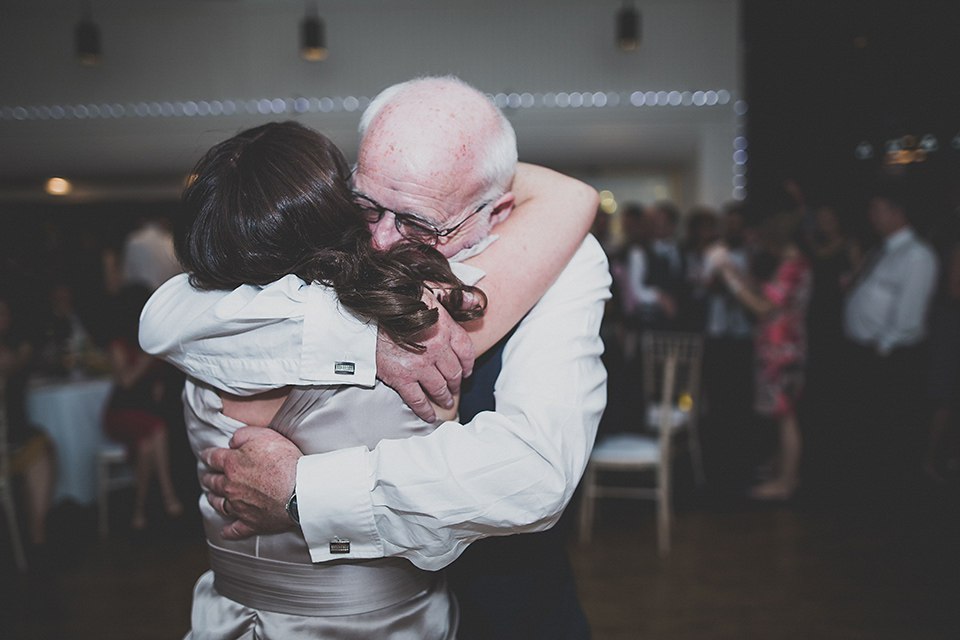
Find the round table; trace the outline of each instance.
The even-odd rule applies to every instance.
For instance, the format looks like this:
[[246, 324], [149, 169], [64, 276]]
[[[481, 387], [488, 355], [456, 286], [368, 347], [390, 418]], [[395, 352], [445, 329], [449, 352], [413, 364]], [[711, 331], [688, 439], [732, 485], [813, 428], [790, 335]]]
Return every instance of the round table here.
[[29, 419], [48, 433], [55, 443], [58, 463], [58, 475], [53, 501], [72, 500], [83, 505], [96, 503], [96, 455], [101, 446], [110, 443], [102, 431], [102, 417], [113, 386], [113, 381], [109, 377], [65, 380], [33, 380], [27, 388], [26, 408]]

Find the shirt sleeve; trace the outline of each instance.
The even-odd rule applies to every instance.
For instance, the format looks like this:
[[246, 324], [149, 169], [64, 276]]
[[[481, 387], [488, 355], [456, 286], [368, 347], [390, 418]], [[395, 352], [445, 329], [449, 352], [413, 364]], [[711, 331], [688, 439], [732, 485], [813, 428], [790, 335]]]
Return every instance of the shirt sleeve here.
[[877, 348], [880, 354], [887, 355], [892, 351], [895, 345], [910, 344], [915, 341], [915, 336], [923, 336], [927, 310], [935, 287], [937, 272], [937, 263], [935, 255], [923, 245], [919, 245], [905, 260], [903, 266], [904, 277], [900, 285], [897, 302], [893, 308], [888, 325], [884, 329], [878, 339]]
[[647, 265], [646, 260], [646, 252], [642, 249], [638, 247], [632, 247], [628, 254], [628, 276], [630, 292], [634, 300], [640, 304], [649, 305], [657, 304], [659, 299], [656, 288], [645, 285]]
[[[604, 303], [609, 297], [610, 276], [605, 256], [596, 240], [589, 237], [559, 278], [518, 326], [504, 348], [502, 368], [495, 387], [496, 412], [482, 412], [466, 425], [448, 421], [428, 436], [383, 441], [372, 451], [360, 448], [302, 457], [298, 467], [298, 503], [302, 526], [314, 561], [389, 556], [405, 557], [422, 569], [438, 570], [456, 559], [469, 543], [482, 537], [548, 529], [557, 521], [571, 497], [585, 468], [606, 399], [606, 373], [599, 359], [603, 348], [598, 334]], [[350, 554], [330, 554], [330, 542], [335, 538], [350, 540]]]
[[143, 350], [172, 363], [188, 374], [220, 390], [239, 395], [248, 395], [288, 385], [349, 384], [372, 386], [375, 380], [377, 326], [360, 320], [339, 304], [332, 290], [319, 284], [308, 284], [291, 274], [265, 286], [244, 285], [232, 291], [201, 291], [192, 287], [185, 273], [171, 279], [154, 293], [141, 314], [139, 339]]

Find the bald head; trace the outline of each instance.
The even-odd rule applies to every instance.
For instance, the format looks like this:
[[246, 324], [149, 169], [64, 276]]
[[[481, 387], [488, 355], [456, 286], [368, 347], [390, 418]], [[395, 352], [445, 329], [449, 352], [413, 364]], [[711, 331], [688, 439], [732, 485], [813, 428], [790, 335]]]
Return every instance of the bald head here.
[[[361, 120], [361, 138], [356, 177], [356, 188], [390, 210], [416, 214], [441, 229], [456, 224], [485, 202], [492, 204], [508, 192], [516, 166], [516, 140], [512, 128], [499, 111], [483, 94], [454, 78], [427, 78], [396, 85], [384, 91], [373, 101]], [[438, 245], [439, 250], [449, 255], [482, 239], [490, 229], [491, 215], [484, 213], [464, 227], [461, 237]], [[389, 236], [391, 221], [386, 221], [383, 232]], [[390, 244], [391, 240], [384, 235], [379, 244]], [[501, 208], [501, 218], [510, 210]]]
[[510, 123], [485, 95], [455, 77], [417, 79], [391, 86], [373, 100], [361, 118], [360, 127], [361, 140], [360, 149], [361, 163], [366, 152], [382, 151], [389, 145], [409, 163], [427, 164], [430, 159], [441, 161], [462, 178], [466, 172], [476, 173], [490, 187], [508, 188], [516, 168], [517, 156], [515, 133]]

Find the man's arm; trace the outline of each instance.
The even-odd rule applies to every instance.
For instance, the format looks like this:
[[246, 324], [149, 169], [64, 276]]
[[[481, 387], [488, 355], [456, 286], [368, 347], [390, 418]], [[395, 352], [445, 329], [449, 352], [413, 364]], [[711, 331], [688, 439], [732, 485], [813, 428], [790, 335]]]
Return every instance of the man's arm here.
[[928, 308], [936, 282], [937, 270], [936, 256], [924, 246], [911, 254], [904, 265], [904, 278], [900, 285], [899, 294], [888, 324], [879, 338], [877, 349], [883, 356], [889, 354], [895, 344], [904, 344], [904, 339], [922, 334]]
[[[611, 282], [601, 247], [590, 237], [560, 277], [517, 328], [504, 350], [502, 370], [496, 386], [496, 412], [483, 412], [467, 425], [447, 422], [429, 436], [381, 442], [374, 451], [359, 448], [302, 457], [297, 467], [297, 490], [302, 527], [314, 560], [403, 556], [424, 569], [439, 569], [455, 559], [470, 542], [479, 538], [549, 528], [561, 514], [582, 475], [605, 401], [606, 374], [599, 360], [603, 348], [597, 333]], [[349, 555], [331, 555], [329, 542], [337, 537], [351, 541]], [[272, 463], [267, 455], [247, 465], [247, 470], [264, 469]], [[207, 485], [221, 492], [230, 484], [224, 476]], [[204, 458], [231, 459], [222, 449]], [[282, 490], [273, 502], [274, 510], [264, 521], [276, 516]], [[250, 533], [242, 524], [234, 533]]]

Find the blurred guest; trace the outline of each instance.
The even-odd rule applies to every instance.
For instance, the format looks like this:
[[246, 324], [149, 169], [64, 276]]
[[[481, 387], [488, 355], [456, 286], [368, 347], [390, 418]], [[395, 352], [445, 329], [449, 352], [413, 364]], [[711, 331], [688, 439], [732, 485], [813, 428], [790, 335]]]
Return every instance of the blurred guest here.
[[828, 203], [815, 208], [813, 216], [814, 226], [812, 234], [807, 237], [811, 251], [814, 285], [807, 318], [809, 340], [810, 382], [819, 385], [815, 394], [829, 396], [837, 387], [838, 368], [835, 366], [843, 347], [843, 312], [844, 292], [851, 283], [854, 270], [862, 258], [860, 246], [856, 240], [845, 233], [836, 209]]
[[946, 480], [943, 471], [947, 456], [943, 450], [947, 432], [953, 422], [956, 400], [960, 392], [960, 320], [960, 235], [957, 228], [959, 221], [952, 219], [952, 228], [944, 232], [939, 253], [944, 267], [931, 309], [930, 333], [931, 370], [928, 391], [934, 408], [923, 463], [923, 471], [930, 479], [940, 482]]
[[663, 200], [648, 206], [645, 211], [651, 238], [647, 254], [648, 260], [646, 268], [645, 284], [660, 292], [660, 297], [670, 301], [669, 305], [661, 303], [661, 313], [652, 318], [654, 326], [668, 328], [676, 328], [678, 317], [686, 300], [685, 264], [677, 240], [676, 233], [679, 220], [679, 211], [672, 202]]
[[775, 259], [776, 267], [768, 280], [758, 283], [728, 260], [721, 261], [721, 273], [731, 292], [760, 319], [756, 329], [755, 408], [760, 415], [777, 420], [779, 444], [771, 478], [754, 487], [750, 495], [756, 499], [785, 500], [791, 497], [799, 485], [799, 465], [802, 448], [802, 441], [797, 416], [797, 403], [803, 388], [806, 350], [805, 329], [805, 316], [812, 286], [812, 273], [809, 261], [800, 248], [798, 216], [791, 213], [781, 213], [765, 221], [760, 230], [760, 249]]
[[129, 235], [124, 244], [122, 260], [122, 282], [127, 285], [138, 284], [148, 287], [152, 293], [167, 280], [182, 271], [175, 254], [172, 233], [168, 219], [164, 217], [156, 217], [145, 221]]
[[65, 375], [78, 370], [84, 354], [92, 345], [91, 337], [75, 308], [73, 291], [67, 284], [59, 283], [54, 285], [50, 293], [50, 304], [49, 315], [44, 327], [43, 345], [40, 364], [45, 373], [57, 375]]
[[135, 465], [136, 496], [131, 524], [136, 531], [146, 527], [146, 503], [150, 481], [155, 474], [160, 486], [164, 509], [169, 516], [179, 516], [183, 509], [171, 481], [166, 422], [163, 417], [164, 380], [162, 363], [141, 350], [138, 341], [139, 315], [150, 294], [148, 288], [134, 285], [124, 288], [118, 296], [116, 313], [117, 329], [107, 349], [115, 384], [104, 418], [104, 430], [108, 437], [127, 446], [129, 456]]
[[839, 409], [844, 403], [844, 370], [842, 365], [845, 343], [842, 318], [845, 291], [862, 256], [859, 242], [845, 232], [837, 209], [831, 204], [822, 204], [812, 210], [812, 225], [807, 235], [813, 267], [813, 290], [807, 316], [808, 352], [807, 378], [802, 411], [808, 479], [828, 485], [836, 481], [836, 473], [844, 467], [842, 456], [845, 448], [840, 441], [849, 435], [835, 423], [841, 418]]
[[5, 384], [5, 404], [7, 423], [7, 438], [11, 451], [11, 471], [14, 476], [21, 476], [27, 520], [28, 539], [35, 546], [42, 545], [46, 539], [46, 519], [50, 504], [55, 466], [52, 441], [43, 431], [28, 421], [25, 408], [26, 383], [32, 356], [32, 346], [14, 330], [13, 314], [6, 300], [0, 298], [0, 382]]
[[843, 293], [851, 284], [854, 271], [863, 257], [860, 244], [856, 239], [845, 232], [836, 208], [828, 203], [814, 209], [814, 232], [808, 239], [813, 262], [815, 287], [810, 306], [810, 324], [819, 328], [822, 322], [824, 330], [842, 334], [842, 323]]
[[706, 334], [703, 369], [703, 393], [706, 410], [704, 437], [705, 461], [712, 485], [720, 486], [727, 485], [739, 491], [747, 481], [753, 459], [751, 454], [753, 411], [753, 323], [745, 307], [726, 286], [718, 269], [721, 258], [742, 273], [751, 273], [751, 248], [748, 242], [749, 227], [741, 204], [732, 202], [723, 208], [721, 239], [707, 250], [700, 276], [702, 286], [706, 287]]
[[718, 215], [713, 209], [706, 207], [697, 207], [690, 211], [687, 217], [686, 241], [683, 253], [686, 288], [688, 292], [686, 309], [684, 309], [681, 324], [684, 328], [692, 331], [701, 332], [705, 330], [707, 313], [709, 286], [709, 278], [705, 277], [707, 250], [718, 240], [719, 222]]
[[626, 243], [615, 267], [614, 279], [619, 281], [618, 287], [624, 316], [631, 320], [635, 328], [658, 324], [662, 319], [675, 317], [677, 312], [676, 301], [667, 291], [655, 285], [653, 280], [661, 280], [661, 261], [655, 253], [654, 246], [664, 231], [664, 226], [655, 228], [653, 223], [659, 220], [659, 216], [648, 216], [639, 204], [631, 203], [624, 207], [623, 218]]
[[926, 368], [922, 349], [926, 331], [926, 315], [936, 282], [937, 259], [931, 248], [917, 236], [909, 221], [906, 195], [898, 186], [888, 186], [876, 190], [869, 202], [868, 219], [882, 242], [866, 256], [849, 290], [844, 309], [844, 328], [852, 344], [850, 381], [855, 384], [851, 391], [858, 438], [862, 446], [873, 445], [867, 462], [874, 466], [871, 480], [899, 479], [906, 470], [919, 467], [920, 440], [918, 420], [919, 402]]

